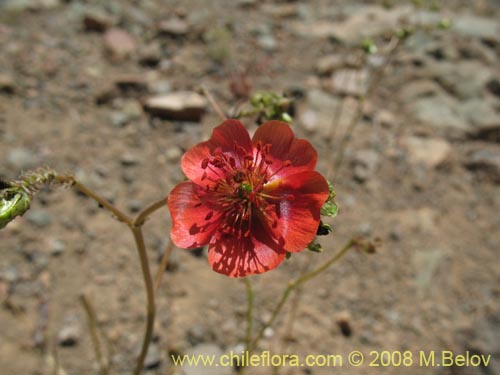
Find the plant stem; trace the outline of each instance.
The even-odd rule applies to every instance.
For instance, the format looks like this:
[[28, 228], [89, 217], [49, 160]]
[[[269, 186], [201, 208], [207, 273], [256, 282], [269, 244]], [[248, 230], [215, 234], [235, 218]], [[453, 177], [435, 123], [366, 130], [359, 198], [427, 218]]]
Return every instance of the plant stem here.
[[141, 211], [138, 215], [133, 222], [133, 226], [142, 226], [149, 216], [157, 210], [166, 206], [168, 196], [153, 203]]
[[129, 226], [133, 225], [132, 224], [132, 220], [125, 214], [120, 210], [103, 198], [91, 190], [81, 183], [76, 180], [73, 176], [69, 175], [57, 175], [56, 180], [63, 184], [70, 184], [74, 188], [79, 191], [83, 194], [99, 203], [99, 204], [112, 213], [120, 221], [125, 223]]
[[153, 332], [155, 313], [156, 308], [155, 305], [154, 289], [148, 260], [143, 237], [142, 228], [139, 226], [135, 227], [131, 227], [137, 247], [138, 251], [147, 294], [147, 314], [146, 327], [141, 351], [134, 371], [134, 375], [138, 375], [141, 373], [150, 343], [152, 338]]
[[220, 118], [223, 121], [227, 120], [227, 117], [223, 112], [220, 107], [214, 99], [213, 97], [206, 87], [202, 86], [201, 89], [202, 92], [209, 102], [209, 103], [215, 112]]
[[249, 346], [250, 348], [252, 331], [253, 316], [254, 294], [251, 282], [249, 278], [243, 278], [246, 287], [247, 297], [247, 308], [246, 319], [247, 327], [246, 325], [245, 346], [248, 350]]
[[355, 241], [350, 239], [339, 252], [323, 264], [314, 270], [304, 275], [289, 283], [285, 289], [279, 301], [273, 311], [270, 320], [262, 326], [257, 335], [247, 348], [247, 350], [250, 354], [257, 347], [259, 342], [262, 338], [266, 329], [272, 325], [285, 304], [291, 293], [295, 288], [317, 276], [333, 264], [343, 257], [348, 250], [355, 245]]
[[91, 336], [92, 342], [94, 347], [96, 358], [99, 364], [99, 373], [102, 375], [107, 375], [109, 370], [108, 365], [102, 354], [101, 347], [97, 332], [97, 326], [95, 313], [93, 308], [90, 302], [86, 296], [83, 293], [80, 297], [80, 301], [85, 311], [87, 317], [88, 325]]
[[152, 338], [153, 332], [155, 313], [155, 298], [152, 278], [148, 260], [141, 226], [142, 226], [149, 215], [160, 208], [165, 206], [166, 197], [152, 204], [138, 214], [138, 216], [133, 220], [127, 215], [103, 198], [76, 180], [73, 176], [67, 175], [57, 175], [56, 180], [61, 183], [65, 184], [69, 184], [88, 197], [93, 199], [105, 208], [114, 214], [118, 220], [125, 223], [131, 230], [135, 240], [137, 249], [139, 255], [147, 296], [147, 312], [146, 325], [141, 352], [138, 358], [134, 372], [134, 375], [139, 375], [142, 370], [145, 358]]

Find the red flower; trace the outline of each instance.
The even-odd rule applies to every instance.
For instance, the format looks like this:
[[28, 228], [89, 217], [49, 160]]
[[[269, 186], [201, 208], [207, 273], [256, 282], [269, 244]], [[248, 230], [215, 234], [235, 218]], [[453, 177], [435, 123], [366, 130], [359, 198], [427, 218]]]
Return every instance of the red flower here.
[[262, 273], [275, 268], [284, 260], [287, 252], [301, 252], [315, 237], [320, 222], [320, 209], [330, 194], [326, 179], [314, 170], [318, 154], [308, 141], [295, 138], [289, 124], [277, 121], [269, 121], [260, 126], [252, 139], [240, 121], [228, 120], [215, 128], [210, 139], [195, 146], [186, 152], [181, 161], [182, 169], [190, 181], [182, 182], [174, 188], [167, 201], [173, 222], [171, 236], [174, 243], [181, 248], [195, 248], [209, 244], [208, 261], [215, 271], [233, 277]]

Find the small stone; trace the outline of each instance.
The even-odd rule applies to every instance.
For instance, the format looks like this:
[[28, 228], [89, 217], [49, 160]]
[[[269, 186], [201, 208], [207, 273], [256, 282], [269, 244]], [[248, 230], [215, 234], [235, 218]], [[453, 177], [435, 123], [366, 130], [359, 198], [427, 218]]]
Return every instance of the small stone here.
[[449, 157], [451, 153], [451, 145], [446, 140], [440, 139], [432, 139], [416, 137], [408, 137], [405, 142], [408, 149], [410, 163], [418, 165], [423, 165], [429, 168], [435, 168], [443, 164]]
[[26, 218], [29, 223], [39, 228], [44, 228], [50, 225], [53, 221], [52, 216], [49, 212], [41, 209], [30, 209], [26, 215]]
[[114, 127], [119, 128], [123, 127], [129, 123], [129, 117], [126, 113], [118, 111], [113, 111], [110, 115], [110, 119], [111, 123]]
[[197, 345], [214, 339], [214, 335], [204, 326], [199, 324], [193, 326], [188, 330], [187, 335], [187, 339], [192, 346]]
[[128, 74], [118, 77], [114, 82], [115, 86], [120, 92], [122, 96], [131, 97], [141, 96], [147, 93], [149, 88], [147, 81], [143, 75]]
[[159, 23], [158, 28], [159, 32], [167, 35], [177, 37], [184, 36], [188, 34], [190, 30], [190, 26], [185, 20], [178, 18], [169, 18], [171, 19], [164, 20]]
[[182, 151], [179, 147], [175, 146], [171, 147], [169, 147], [166, 152], [166, 157], [168, 161], [174, 162], [178, 161], [181, 157], [182, 155]]
[[463, 116], [474, 126], [472, 127], [479, 130], [482, 128], [487, 127], [491, 127], [496, 126], [500, 128], [500, 116], [494, 108], [492, 104], [489, 103], [483, 99], [479, 98], [474, 98], [464, 102], [461, 107], [461, 111]]
[[116, 18], [112, 17], [105, 13], [98, 11], [93, 11], [84, 15], [83, 22], [84, 30], [98, 32], [103, 32], [112, 26], [116, 23]]
[[347, 337], [351, 336], [353, 331], [351, 323], [352, 319], [351, 315], [347, 312], [343, 312], [338, 314], [335, 320], [337, 325], [339, 328], [343, 336]]
[[498, 183], [500, 183], [500, 151], [494, 150], [489, 150], [481, 149], [483, 150], [478, 150], [470, 154], [465, 164], [467, 168], [478, 173], [482, 178]]
[[120, 159], [121, 164], [126, 167], [131, 166], [137, 165], [141, 163], [141, 159], [135, 155], [130, 153], [126, 153], [122, 155]]
[[73, 346], [77, 345], [80, 339], [81, 335], [81, 331], [79, 326], [76, 321], [71, 321], [66, 323], [66, 324], [59, 332], [57, 336], [58, 341], [59, 345], [64, 346]]
[[159, 367], [162, 361], [162, 357], [161, 352], [157, 343], [153, 342], [149, 347], [144, 363], [144, 367], [146, 370], [150, 370], [155, 369]]
[[143, 205], [142, 201], [134, 199], [130, 201], [128, 206], [131, 213], [136, 213], [140, 212], [143, 206]]
[[443, 93], [443, 94], [420, 98], [410, 102], [411, 108], [410, 110], [417, 120], [438, 128], [443, 127], [453, 128], [462, 130], [466, 130], [468, 126], [462, 115], [462, 112], [460, 104], [455, 98]]
[[52, 256], [59, 256], [64, 252], [66, 248], [65, 243], [61, 240], [55, 239], [57, 240], [52, 240], [51, 243], [50, 247], [51, 249], [50, 251]]
[[473, 60], [456, 63], [446, 62], [438, 64], [433, 64], [431, 69], [435, 78], [447, 91], [451, 92], [461, 99], [467, 99], [481, 96], [483, 89], [492, 76], [491, 72], [486, 66], [479, 62]]
[[333, 54], [327, 55], [319, 58], [316, 64], [316, 70], [318, 74], [323, 75], [327, 75], [332, 73], [336, 70], [345, 67], [345, 60], [343, 56], [339, 54]]
[[353, 162], [354, 168], [354, 176], [356, 180], [360, 182], [364, 182], [368, 179], [375, 173], [379, 163], [379, 157], [378, 153], [373, 150], [361, 150], [356, 152], [354, 156]]
[[119, 60], [129, 56], [136, 50], [137, 46], [135, 39], [129, 34], [126, 30], [118, 28], [110, 28], [104, 35], [104, 41], [107, 51], [111, 54], [112, 58]]
[[264, 34], [257, 37], [257, 44], [263, 49], [268, 52], [272, 52], [276, 50], [278, 45], [278, 44], [276, 40], [273, 35], [269, 34]]
[[184, 91], [179, 91], [169, 94], [152, 97], [146, 100], [145, 105], [145, 110], [153, 115], [163, 118], [182, 121], [199, 121], [206, 110], [207, 104], [207, 100], [202, 96], [194, 92]]
[[7, 154], [7, 162], [13, 167], [18, 170], [25, 170], [30, 169], [34, 167], [38, 164], [38, 159], [31, 150], [24, 148], [15, 148]]
[[404, 85], [400, 92], [401, 98], [406, 102], [410, 103], [416, 99], [435, 95], [441, 92], [442, 90], [438, 84], [435, 81], [427, 79], [421, 79], [412, 81]]
[[472, 37], [479, 38], [487, 40], [498, 41], [500, 40], [499, 26], [497, 20], [473, 15], [464, 15], [454, 18], [453, 19], [453, 25], [452, 30], [461, 34]]
[[15, 93], [16, 89], [15, 81], [14, 80], [12, 76], [4, 74], [0, 74], [0, 93], [11, 95]]
[[337, 94], [344, 95], [363, 96], [366, 92], [368, 83], [368, 71], [365, 69], [360, 70], [356, 69], [341, 69], [334, 72], [331, 78], [330, 84], [330, 88], [333, 92]]

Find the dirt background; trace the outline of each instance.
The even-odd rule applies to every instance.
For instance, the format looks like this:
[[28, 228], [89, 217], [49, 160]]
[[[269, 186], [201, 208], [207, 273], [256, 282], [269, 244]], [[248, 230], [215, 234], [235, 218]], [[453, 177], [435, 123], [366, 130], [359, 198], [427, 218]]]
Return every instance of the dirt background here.
[[[23, 172], [43, 165], [72, 174], [130, 214], [163, 197], [183, 178], [178, 160], [186, 149], [207, 137], [220, 119], [206, 104], [160, 118], [144, 106], [150, 97], [207, 87], [229, 115], [250, 83], [253, 90], [293, 93], [296, 97], [294, 131], [309, 140], [319, 151], [318, 170], [333, 178], [341, 214], [331, 222], [335, 233], [322, 241], [325, 252], [296, 254], [273, 272], [251, 278], [256, 291], [256, 326], [266, 321], [287, 281], [330, 256], [353, 236], [380, 237], [383, 245], [371, 256], [354, 251], [305, 286], [297, 304], [295, 324], [290, 328], [287, 308], [259, 347], [277, 353], [346, 355], [359, 349], [368, 359], [370, 351], [395, 350], [468, 352], [493, 356], [489, 367], [362, 367], [322, 368], [282, 368], [282, 374], [500, 374], [500, 192], [499, 1], [423, 1], [421, 9], [405, 1], [178, 1], [120, 1], [0, 0], [0, 178], [15, 179]], [[97, 374], [97, 367], [79, 295], [85, 292], [95, 307], [98, 322], [108, 340], [113, 374], [131, 373], [141, 343], [145, 319], [145, 291], [133, 239], [125, 227], [90, 200], [74, 192], [54, 187], [41, 191], [28, 213], [0, 231], [0, 366], [2, 374]], [[209, 374], [209, 370], [173, 368], [168, 354], [240, 351], [244, 336], [245, 284], [210, 271], [205, 253], [175, 249], [157, 297], [158, 310], [154, 341], [146, 362], [148, 374]], [[393, 31], [403, 24], [420, 25], [419, 30], [396, 50], [350, 137], [341, 168], [334, 163], [355, 102], [386, 59]], [[167, 242], [170, 221], [166, 207], [153, 215], [145, 227], [150, 265], [155, 273]], [[359, 44], [369, 36], [379, 51], [364, 61]], [[256, 128], [254, 119], [244, 119], [250, 131]], [[270, 369], [255, 369], [250, 374], [268, 374]], [[293, 340], [282, 341], [285, 329]], [[231, 369], [218, 369], [215, 374], [231, 373]], [[341, 333], [347, 324], [351, 334]], [[207, 112], [198, 120], [199, 109]]]

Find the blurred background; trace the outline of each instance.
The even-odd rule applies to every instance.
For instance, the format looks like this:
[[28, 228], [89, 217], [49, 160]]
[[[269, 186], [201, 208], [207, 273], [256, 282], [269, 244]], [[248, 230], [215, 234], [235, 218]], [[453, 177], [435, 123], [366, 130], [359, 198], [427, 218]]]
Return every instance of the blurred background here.
[[[255, 326], [265, 323], [288, 281], [328, 258], [353, 236], [381, 239], [381, 245], [372, 256], [354, 251], [300, 290], [258, 347], [276, 353], [344, 355], [352, 351], [442, 351], [493, 355], [488, 367], [328, 368], [280, 368], [279, 374], [451, 374], [500, 374], [500, 189], [500, 28], [500, 3], [496, 0], [456, 1], [279, 1], [241, 0], [131, 1], [0, 0], [0, 179], [16, 179], [21, 173], [43, 165], [72, 174], [131, 215], [167, 194], [183, 177], [179, 162], [184, 150], [206, 138], [220, 121], [199, 89], [205, 87], [229, 117], [250, 109], [248, 99], [258, 91], [269, 91], [284, 96], [296, 135], [309, 140], [319, 151], [318, 169], [334, 183], [341, 213], [328, 221], [335, 231], [321, 240], [325, 252], [295, 254], [275, 271], [251, 278], [256, 291]], [[128, 229], [91, 201], [73, 191], [53, 187], [40, 193], [29, 212], [0, 231], [0, 367], [5, 374], [97, 374], [97, 364], [80, 296], [83, 292], [93, 304], [113, 374], [131, 373], [141, 343], [145, 321], [145, 293], [136, 249]], [[153, 374], [210, 374], [209, 370], [173, 368], [169, 355], [173, 353], [223, 353], [243, 348], [246, 300], [244, 283], [215, 273], [208, 266], [205, 251], [174, 250], [157, 296], [157, 320], [145, 372]], [[145, 225], [150, 266], [155, 273], [169, 240], [170, 219], [166, 208], [155, 213]], [[242, 119], [251, 131], [256, 129], [259, 114]], [[233, 368], [217, 368], [215, 374], [236, 374]], [[269, 374], [270, 368], [254, 368], [250, 374]]]

